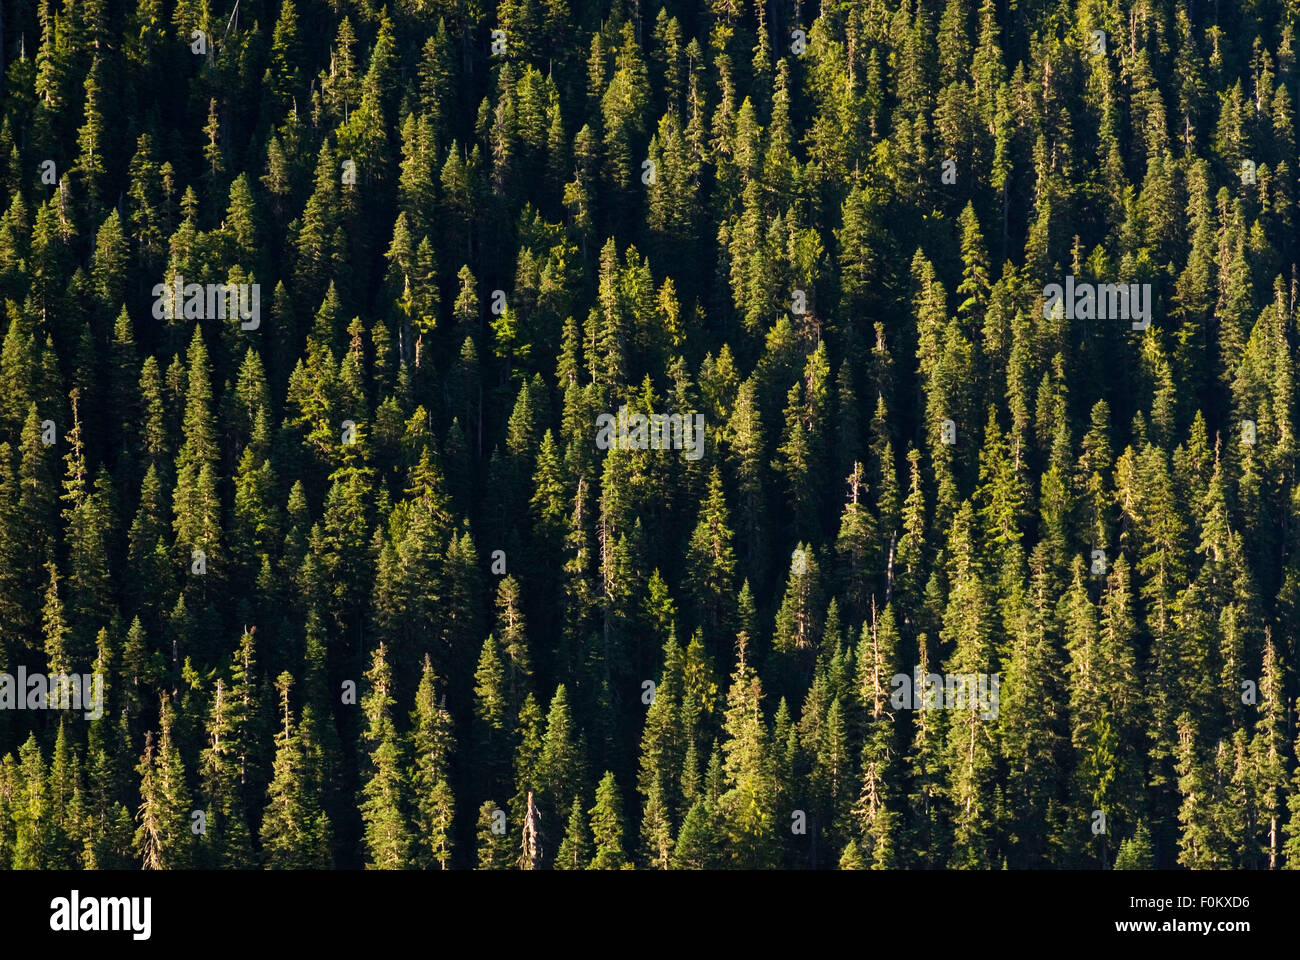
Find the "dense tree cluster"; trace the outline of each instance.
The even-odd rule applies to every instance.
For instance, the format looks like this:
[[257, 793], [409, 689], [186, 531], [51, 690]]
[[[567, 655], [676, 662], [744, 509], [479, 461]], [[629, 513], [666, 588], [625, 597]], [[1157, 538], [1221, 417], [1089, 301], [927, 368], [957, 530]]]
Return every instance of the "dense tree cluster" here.
[[[3, 7], [0, 139], [0, 671], [101, 674], [104, 712], [0, 709], [0, 867], [177, 868], [1300, 867], [1300, 774], [1296, 762], [1300, 587], [1296, 417], [1298, 0], [391, 0], [36, 0]], [[704, 415], [705, 452], [597, 448], [597, 416], [629, 411]], [[1044, 287], [1064, 280], [1151, 285], [1151, 324], [1044, 309]], [[1000, 676], [998, 710], [904, 708], [894, 677], [912, 672]], [[155, 286], [257, 283], [257, 322], [159, 312]]]

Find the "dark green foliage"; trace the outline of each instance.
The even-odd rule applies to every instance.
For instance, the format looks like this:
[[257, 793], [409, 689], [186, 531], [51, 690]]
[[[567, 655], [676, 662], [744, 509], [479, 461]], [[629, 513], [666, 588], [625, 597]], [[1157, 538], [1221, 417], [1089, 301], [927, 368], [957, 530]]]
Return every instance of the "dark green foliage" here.
[[[533, 1], [372, 4], [175, 5], [142, 0], [6, 10], [0, 158], [0, 868], [1040, 868], [1294, 868], [1300, 865], [1296, 636], [1300, 635], [1300, 497], [1297, 436], [1296, 2], [890, 0], [800, 5], [807, 49], [786, 41], [788, 4]], [[99, 675], [103, 710], [16, 711], [4, 677], [26, 673]], [[1149, 325], [1099, 309], [1111, 284], [1149, 284]], [[257, 284], [258, 318], [207, 313], [217, 284]], [[600, 417], [648, 417], [644, 446], [597, 443]], [[1046, 310], [1049, 286], [1067, 279], [1100, 298]], [[201, 293], [171, 317], [156, 293], [176, 281]], [[209, 55], [189, 53], [190, 28], [207, 32]], [[1105, 54], [1090, 51], [1091, 29], [1109, 31]]]

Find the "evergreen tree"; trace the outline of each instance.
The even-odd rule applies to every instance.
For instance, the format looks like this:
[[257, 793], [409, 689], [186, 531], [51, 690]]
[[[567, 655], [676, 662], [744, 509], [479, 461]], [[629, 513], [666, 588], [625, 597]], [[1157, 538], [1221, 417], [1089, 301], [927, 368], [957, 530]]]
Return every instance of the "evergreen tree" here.
[[373, 652], [370, 670], [364, 675], [370, 687], [361, 704], [367, 721], [364, 741], [371, 746], [369, 774], [362, 791], [364, 799], [360, 805], [364, 826], [368, 869], [401, 869], [410, 865], [411, 835], [406, 811], [408, 786], [403, 765], [403, 748], [390, 712], [395, 702], [392, 696], [392, 671], [388, 664], [386, 647], [382, 644]]
[[414, 821], [417, 835], [422, 841], [418, 862], [427, 867], [435, 863], [442, 869], [447, 869], [452, 849], [452, 825], [455, 811], [453, 795], [449, 782], [449, 761], [455, 745], [451, 718], [445, 706], [445, 695], [438, 689], [430, 658], [426, 655], [412, 718], [411, 747], [413, 766], [409, 778], [414, 796]]
[[737, 667], [732, 675], [723, 727], [726, 737], [724, 741], [726, 788], [719, 801], [731, 858], [736, 866], [746, 868], [771, 866], [775, 853], [777, 812], [771, 806], [775, 789], [768, 750], [768, 730], [761, 711], [762, 688], [757, 673], [746, 661], [746, 638], [741, 635]]
[[268, 804], [261, 825], [261, 839], [267, 867], [273, 869], [318, 869], [331, 867], [332, 827], [318, 800], [319, 785], [313, 782], [312, 773], [301, 730], [295, 730], [289, 700], [293, 679], [286, 671], [277, 678], [276, 688], [279, 693], [282, 725], [275, 738], [276, 752], [271, 783], [268, 789]]
[[626, 860], [623, 847], [624, 827], [621, 799], [612, 772], [606, 771], [597, 787], [594, 806], [589, 810], [594, 848], [594, 854], [587, 869], [605, 870], [630, 868], [631, 864]]
[[183, 759], [173, 736], [174, 712], [168, 700], [162, 697], [160, 712], [160, 728], [156, 742], [151, 731], [146, 734], [145, 749], [137, 769], [141, 776], [139, 808], [134, 843], [144, 869], [157, 870], [182, 869], [192, 866], [191, 805]]
[[585, 869], [591, 858], [591, 842], [581, 799], [574, 797], [563, 839], [558, 847], [554, 864], [555, 869], [572, 870]]

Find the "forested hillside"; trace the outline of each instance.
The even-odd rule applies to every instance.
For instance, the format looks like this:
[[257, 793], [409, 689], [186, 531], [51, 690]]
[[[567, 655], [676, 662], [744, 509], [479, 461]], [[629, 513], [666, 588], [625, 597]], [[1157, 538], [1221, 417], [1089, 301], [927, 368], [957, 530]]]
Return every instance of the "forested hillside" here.
[[[1300, 774], [1296, 763], [1300, 593], [1296, 415], [1298, 0], [392, 0], [9, 0], [0, 14], [0, 181], [0, 866], [16, 868], [781, 868], [1300, 867]], [[54, 710], [32, 675], [100, 678], [99, 706]]]

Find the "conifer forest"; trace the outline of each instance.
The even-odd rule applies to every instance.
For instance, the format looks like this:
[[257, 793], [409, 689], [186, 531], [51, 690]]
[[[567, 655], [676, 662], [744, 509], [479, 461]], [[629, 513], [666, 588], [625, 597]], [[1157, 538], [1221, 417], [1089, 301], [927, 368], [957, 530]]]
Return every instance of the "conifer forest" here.
[[1300, 161], [1296, 126], [1300, 0], [6, 0], [0, 12], [0, 869], [1300, 869], [1300, 393]]

